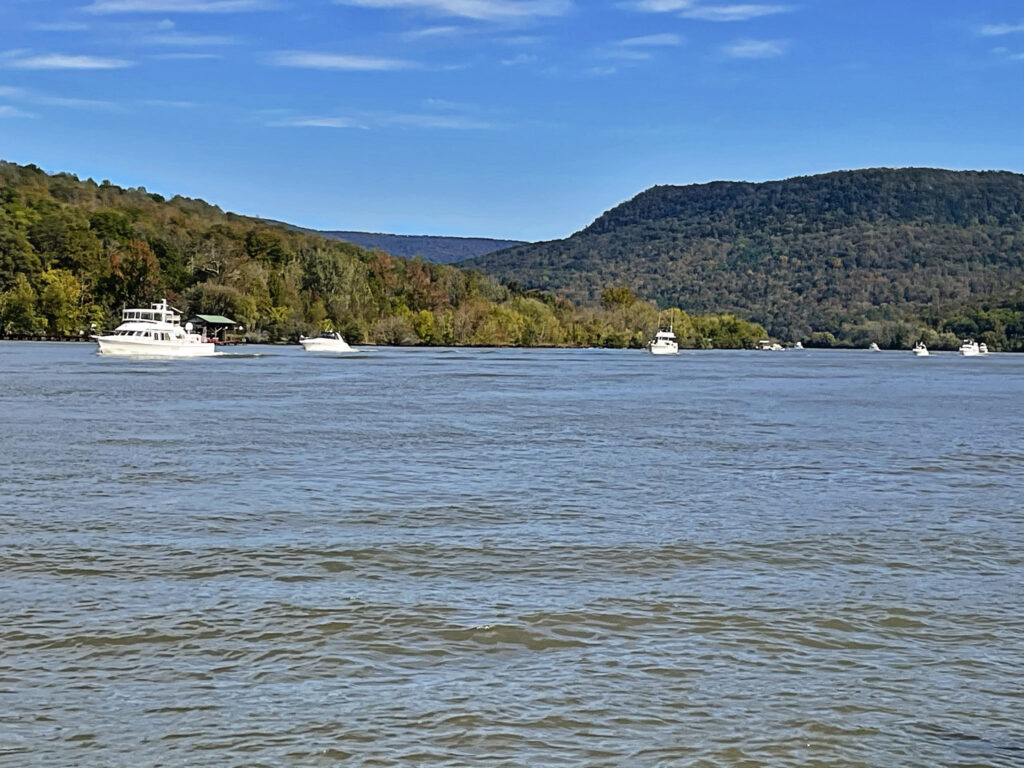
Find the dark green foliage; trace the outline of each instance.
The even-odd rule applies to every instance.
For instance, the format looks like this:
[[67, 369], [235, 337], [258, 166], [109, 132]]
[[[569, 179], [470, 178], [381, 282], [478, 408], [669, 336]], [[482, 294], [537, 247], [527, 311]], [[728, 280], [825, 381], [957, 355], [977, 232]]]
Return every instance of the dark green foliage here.
[[[1024, 283], [1024, 176], [1003, 172], [957, 172], [928, 169], [870, 169], [759, 184], [722, 182], [682, 187], [656, 186], [601, 216], [591, 226], [565, 240], [516, 247], [466, 262], [496, 277], [527, 287], [554, 291], [584, 304], [600, 301], [609, 282], [630, 287], [641, 297], [696, 312], [731, 312], [764, 325], [776, 337], [822, 343], [831, 334], [838, 344], [858, 344], [866, 338], [888, 346], [906, 345], [907, 337], [927, 327], [938, 333], [991, 333], [1003, 348], [1020, 348], [1024, 340], [1018, 333], [1020, 313], [1007, 304]], [[985, 305], [1010, 310], [1016, 319], [996, 318], [987, 330], [972, 319]], [[949, 324], [961, 314], [970, 321]]]

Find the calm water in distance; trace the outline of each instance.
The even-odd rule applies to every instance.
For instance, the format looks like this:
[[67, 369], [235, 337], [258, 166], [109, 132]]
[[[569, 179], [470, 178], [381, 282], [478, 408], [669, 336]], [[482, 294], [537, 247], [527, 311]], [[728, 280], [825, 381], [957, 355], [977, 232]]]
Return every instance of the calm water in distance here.
[[0, 765], [6, 768], [196, 766], [1024, 766], [1024, 355], [980, 358], [869, 351], [697, 352], [657, 359], [637, 350], [368, 349], [349, 356], [315, 356], [296, 347], [249, 347], [207, 360], [161, 361], [99, 358], [92, 344], [0, 343]]

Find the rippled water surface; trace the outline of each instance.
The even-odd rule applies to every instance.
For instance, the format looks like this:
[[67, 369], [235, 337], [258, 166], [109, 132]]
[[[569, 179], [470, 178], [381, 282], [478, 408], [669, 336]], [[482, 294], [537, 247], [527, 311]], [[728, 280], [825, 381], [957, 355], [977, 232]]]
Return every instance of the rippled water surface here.
[[289, 347], [253, 347], [202, 361], [100, 359], [91, 344], [0, 343], [0, 766], [68, 766], [1019, 766], [1024, 765], [1024, 356], [914, 358], [909, 352], [691, 352], [659, 359], [634, 351], [372, 349], [350, 356], [316, 356]]

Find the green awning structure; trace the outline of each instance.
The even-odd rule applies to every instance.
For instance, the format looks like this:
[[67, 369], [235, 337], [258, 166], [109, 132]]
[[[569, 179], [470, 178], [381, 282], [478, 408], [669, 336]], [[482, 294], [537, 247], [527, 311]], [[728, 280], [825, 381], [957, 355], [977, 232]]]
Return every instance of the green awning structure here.
[[198, 314], [194, 317], [208, 324], [228, 324], [233, 325], [236, 321], [221, 315], [208, 315]]

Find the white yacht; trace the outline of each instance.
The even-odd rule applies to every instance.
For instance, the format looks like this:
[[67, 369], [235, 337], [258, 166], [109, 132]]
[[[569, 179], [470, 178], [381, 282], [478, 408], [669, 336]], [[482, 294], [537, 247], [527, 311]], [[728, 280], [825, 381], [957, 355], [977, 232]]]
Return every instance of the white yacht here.
[[300, 336], [299, 343], [303, 346], [306, 351], [315, 352], [346, 352], [355, 351], [343, 338], [338, 332], [325, 332], [316, 337], [308, 337]]
[[193, 332], [191, 323], [187, 323], [183, 328], [181, 324], [181, 313], [168, 305], [165, 299], [158, 303], [151, 304], [150, 308], [132, 308], [123, 310], [121, 323], [112, 333], [90, 336], [98, 343], [98, 354], [105, 355], [173, 357], [193, 357], [216, 355], [215, 343]]
[[926, 346], [923, 341], [918, 341], [913, 347], [912, 351], [915, 356], [931, 356]]
[[801, 341], [798, 340], [793, 344], [792, 349], [797, 350], [803, 350], [804, 348]]
[[959, 349], [959, 354], [963, 356], [976, 356], [988, 354], [988, 349], [986, 343], [979, 343], [969, 339], [964, 339]]
[[873, 342], [871, 342], [868, 348], [869, 351], [880, 351], [880, 349], [877, 343]]
[[647, 348], [650, 353], [654, 355], [661, 355], [678, 354], [678, 345], [677, 340], [671, 325], [660, 328], [653, 339], [647, 343]]
[[769, 340], [760, 340], [757, 344], [757, 349], [765, 351], [783, 351], [784, 347], [777, 342], [773, 342]]

